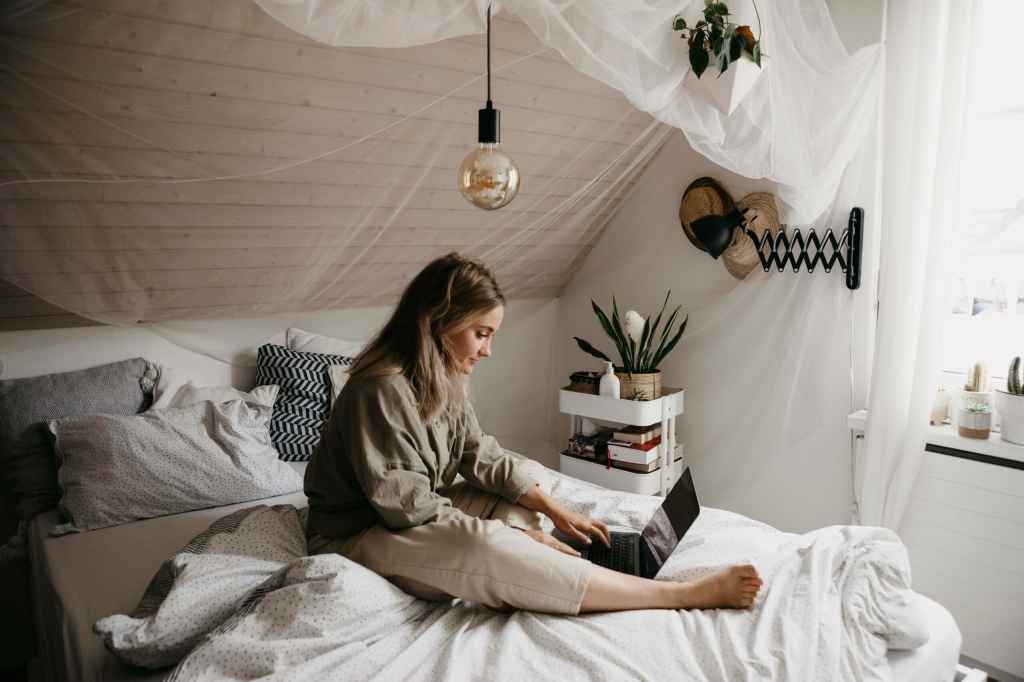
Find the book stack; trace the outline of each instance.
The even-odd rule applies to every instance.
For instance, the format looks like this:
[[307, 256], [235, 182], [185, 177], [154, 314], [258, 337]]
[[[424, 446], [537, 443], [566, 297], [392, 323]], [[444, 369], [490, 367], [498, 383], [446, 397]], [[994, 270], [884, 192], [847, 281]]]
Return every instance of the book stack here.
[[645, 427], [631, 426], [615, 431], [607, 444], [609, 462], [612, 466], [642, 473], [647, 473], [657, 470], [661, 463], [661, 428], [657, 425]]

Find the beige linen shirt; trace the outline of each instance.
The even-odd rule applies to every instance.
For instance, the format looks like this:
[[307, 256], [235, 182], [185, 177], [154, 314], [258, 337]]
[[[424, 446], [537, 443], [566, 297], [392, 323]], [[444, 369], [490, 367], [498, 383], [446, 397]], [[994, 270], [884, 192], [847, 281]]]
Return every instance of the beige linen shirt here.
[[303, 487], [309, 500], [309, 532], [332, 538], [347, 538], [377, 523], [395, 531], [464, 514], [437, 490], [450, 486], [458, 474], [483, 491], [498, 494], [512, 503], [535, 484], [500, 447], [495, 439], [482, 433], [470, 404], [459, 418], [443, 416], [427, 423], [420, 417], [412, 387], [402, 374], [351, 379], [338, 397], [319, 444], [307, 468]]

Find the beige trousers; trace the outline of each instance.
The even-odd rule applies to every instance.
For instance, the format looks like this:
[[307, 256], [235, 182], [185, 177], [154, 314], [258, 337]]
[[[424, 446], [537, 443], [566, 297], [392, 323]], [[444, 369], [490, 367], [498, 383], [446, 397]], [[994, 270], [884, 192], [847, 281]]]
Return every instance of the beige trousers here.
[[386, 577], [409, 594], [431, 600], [461, 599], [481, 603], [495, 609], [518, 609], [561, 614], [578, 614], [593, 565], [537, 542], [518, 529], [541, 529], [539, 514], [461, 482], [442, 492], [466, 515], [457, 519], [430, 523], [399, 531], [392, 531], [378, 525], [345, 540], [335, 540], [314, 534], [309, 539], [309, 551], [314, 554], [336, 552]]

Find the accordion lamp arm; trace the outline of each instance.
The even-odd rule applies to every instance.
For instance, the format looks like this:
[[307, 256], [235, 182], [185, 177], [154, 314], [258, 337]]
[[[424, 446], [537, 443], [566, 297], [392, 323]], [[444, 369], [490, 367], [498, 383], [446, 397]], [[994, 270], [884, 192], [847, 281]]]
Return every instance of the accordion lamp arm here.
[[768, 272], [773, 265], [781, 272], [789, 264], [795, 273], [803, 266], [811, 273], [819, 263], [829, 273], [837, 263], [845, 274], [847, 288], [854, 291], [860, 287], [864, 212], [862, 208], [856, 207], [851, 210], [847, 228], [838, 239], [829, 227], [821, 237], [812, 229], [802, 233], [799, 228], [793, 230], [791, 236], [784, 231], [773, 234], [767, 230], [760, 236], [748, 227], [745, 215], [736, 208], [724, 216], [714, 215], [705, 216], [690, 223], [694, 234], [713, 258], [718, 259], [731, 244], [733, 232], [736, 228], [742, 229], [752, 241], [763, 269]]

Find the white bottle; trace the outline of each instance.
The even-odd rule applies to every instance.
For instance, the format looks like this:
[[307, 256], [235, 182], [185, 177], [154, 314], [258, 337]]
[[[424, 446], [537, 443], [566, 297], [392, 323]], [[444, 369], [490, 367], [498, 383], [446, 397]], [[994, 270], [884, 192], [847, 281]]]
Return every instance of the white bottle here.
[[620, 399], [620, 380], [615, 376], [613, 362], [607, 362], [605, 373], [601, 378], [599, 384], [599, 394], [603, 396]]

